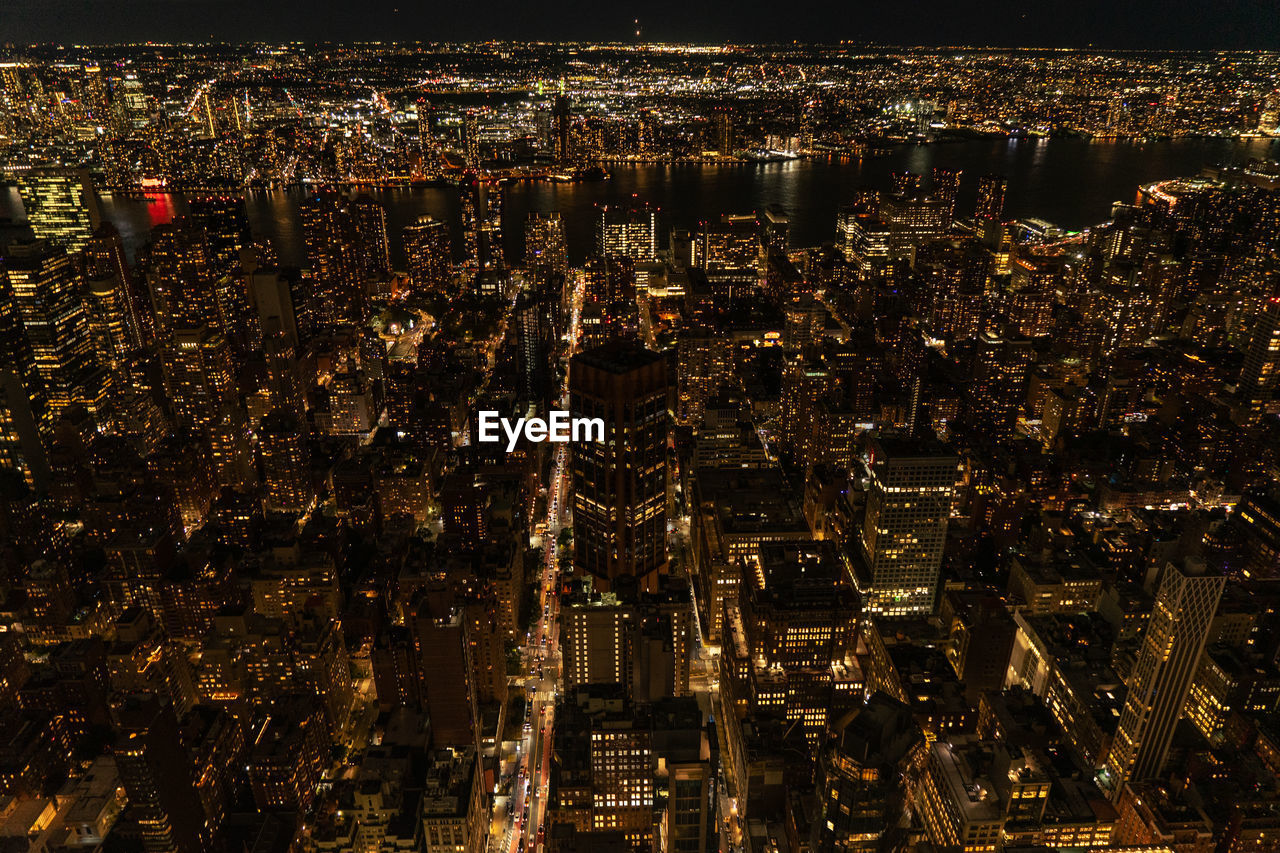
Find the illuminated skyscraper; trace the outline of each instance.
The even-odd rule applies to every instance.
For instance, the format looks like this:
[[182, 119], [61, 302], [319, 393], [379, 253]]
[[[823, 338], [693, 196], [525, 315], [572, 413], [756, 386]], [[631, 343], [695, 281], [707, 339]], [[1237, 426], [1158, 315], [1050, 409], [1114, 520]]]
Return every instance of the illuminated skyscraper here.
[[477, 260], [481, 270], [500, 270], [505, 268], [504, 250], [502, 234], [502, 212], [504, 197], [503, 185], [497, 181], [479, 181], [475, 183], [477, 219]]
[[352, 213], [337, 195], [321, 194], [304, 199], [299, 206], [308, 263], [316, 280], [320, 320], [331, 323], [363, 322], [368, 315], [369, 307], [365, 269], [362, 259], [360, 236]]
[[537, 403], [543, 402], [549, 396], [550, 388], [552, 332], [551, 313], [547, 297], [540, 294], [521, 293], [517, 299], [513, 312], [516, 331], [517, 354], [519, 377], [518, 396], [521, 400]]
[[297, 306], [293, 297], [293, 286], [295, 280], [275, 269], [266, 269], [253, 272], [248, 278], [248, 299], [257, 316], [260, 338], [264, 342], [280, 335], [286, 344], [295, 351], [300, 348], [303, 340], [299, 327]]
[[639, 618], [635, 607], [610, 594], [593, 598], [566, 599], [563, 608], [564, 685], [567, 691], [583, 684], [617, 684], [629, 689], [631, 685]]
[[1116, 733], [1106, 760], [1102, 779], [1117, 800], [1127, 784], [1159, 776], [1167, 756], [1193, 680], [1199, 668], [1202, 655], [1226, 581], [1225, 577], [1205, 574], [1203, 563], [1184, 566], [1167, 564], [1128, 685], [1128, 691]]
[[538, 286], [545, 286], [554, 276], [563, 276], [567, 270], [567, 253], [563, 222], [558, 212], [544, 213], [530, 213], [525, 225], [525, 264], [531, 276]]
[[203, 434], [219, 419], [223, 408], [236, 404], [235, 374], [230, 348], [225, 338], [218, 330], [204, 326], [192, 329], [182, 329], [175, 332], [166, 360], [166, 378], [176, 417], [179, 424]]
[[832, 721], [828, 738], [819, 757], [819, 770], [824, 822], [818, 826], [816, 849], [822, 853], [874, 853], [885, 848], [894, 835], [901, 832], [901, 818], [909, 804], [921, 753], [926, 745], [925, 736], [912, 716], [910, 707], [878, 691], [863, 705]]
[[787, 360], [783, 367], [781, 398], [781, 426], [779, 437], [782, 452], [803, 470], [820, 460], [824, 449], [817, 428], [820, 401], [835, 389], [835, 381], [828, 367], [816, 359], [801, 354]]
[[1277, 370], [1280, 365], [1280, 297], [1272, 297], [1264, 304], [1263, 309], [1256, 318], [1237, 385], [1237, 393], [1255, 416], [1260, 416], [1267, 406], [1275, 400], [1277, 383], [1280, 374]]
[[653, 261], [657, 252], [657, 225], [656, 210], [646, 203], [633, 204], [627, 206], [611, 205], [599, 205], [596, 233], [597, 253], [602, 256], [619, 255], [638, 261]]
[[790, 247], [790, 218], [786, 211], [778, 205], [770, 205], [765, 211], [761, 218], [762, 236], [766, 253], [786, 253]]
[[448, 225], [425, 214], [403, 230], [403, 240], [407, 257], [409, 274], [414, 292], [440, 294], [448, 292], [451, 275], [451, 245]]
[[57, 244], [74, 254], [85, 247], [100, 221], [96, 197], [87, 171], [48, 170], [27, 172], [20, 176], [19, 188], [28, 220], [36, 236]]
[[698, 232], [696, 262], [710, 273], [740, 270], [754, 270], [757, 264], [761, 246], [758, 221], [754, 215], [724, 215], [718, 223], [704, 222]]
[[1013, 434], [1025, 397], [1027, 375], [1034, 357], [1034, 348], [1029, 340], [1015, 335], [1007, 336], [988, 331], [979, 336], [969, 388], [970, 398], [970, 416], [974, 425], [990, 430], [996, 438], [1007, 438]]
[[152, 233], [153, 242], [147, 258], [146, 278], [149, 290], [158, 344], [167, 345], [176, 329], [206, 326], [226, 332], [233, 326], [222, 316], [212, 252], [204, 231], [189, 220], [155, 227]]
[[917, 616], [933, 614], [958, 464], [957, 457], [936, 441], [883, 434], [869, 438], [867, 464], [870, 477], [861, 541], [864, 564], [856, 576], [868, 612], [888, 616]]
[[998, 222], [1002, 221], [1004, 214], [1004, 205], [1007, 182], [1003, 176], [987, 174], [979, 178], [978, 185], [978, 195], [975, 216], [978, 220], [982, 220]]
[[1017, 251], [1012, 260], [1011, 273], [1005, 300], [1007, 323], [1023, 337], [1039, 337], [1049, 333], [1052, 319], [1052, 311], [1062, 273], [1063, 260], [1061, 256], [1034, 254], [1029, 251]]
[[479, 136], [479, 122], [477, 113], [473, 110], [468, 110], [464, 115], [462, 129], [462, 139], [465, 162], [466, 166], [471, 169], [478, 168], [480, 161]]
[[87, 311], [89, 328], [99, 364], [113, 364], [127, 355], [135, 345], [130, 321], [131, 315], [126, 283], [120, 280], [118, 275], [89, 276], [86, 282], [85, 304]]
[[577, 574], [594, 578], [600, 590], [607, 590], [618, 576], [633, 575], [644, 589], [656, 590], [658, 578], [667, 568], [666, 524], [667, 514], [667, 371], [664, 356], [632, 344], [616, 344], [576, 355], [570, 365], [570, 407], [573, 417], [600, 418], [604, 421], [604, 441], [580, 441], [572, 445], [572, 496], [574, 516], [574, 569]]
[[934, 197], [944, 202], [947, 207], [947, 215], [949, 220], [954, 219], [956, 201], [958, 196], [962, 171], [935, 167], [932, 173], [932, 193]]
[[681, 334], [677, 347], [678, 369], [678, 395], [676, 416], [679, 423], [696, 427], [702, 420], [707, 402], [732, 375], [732, 340], [710, 328], [690, 327]]
[[89, 403], [91, 395], [88, 384], [94, 369], [92, 341], [80, 296], [80, 279], [67, 253], [61, 248], [40, 239], [11, 243], [5, 262], [17, 316], [24, 329], [34, 363], [43, 383], [50, 415], [56, 416], [74, 403]]
[[0, 469], [16, 471], [29, 486], [42, 491], [50, 485], [51, 470], [41, 433], [41, 422], [43, 418], [43, 400], [39, 388], [29, 388], [18, 371], [0, 365]]
[[[127, 262], [122, 239], [117, 229], [110, 222], [104, 222], [94, 233], [85, 251], [85, 268], [88, 279], [110, 280], [115, 291], [111, 296], [112, 307], [121, 314], [110, 318], [110, 324], [122, 327], [127, 350], [135, 350], [150, 338], [152, 322], [145, 298], [139, 291], [138, 285]], [[90, 323], [102, 322], [91, 308]]]
[[294, 414], [278, 408], [265, 418], [259, 430], [261, 460], [263, 475], [267, 488], [266, 504], [269, 509], [282, 512], [299, 513], [308, 509], [316, 497], [311, 477], [310, 458], [306, 444], [306, 439]]
[[715, 150], [722, 156], [730, 156], [734, 150], [734, 131], [733, 110], [728, 107], [718, 107], [713, 114], [713, 125]]
[[364, 194], [354, 199], [349, 206], [353, 216], [359, 244], [361, 262], [367, 276], [387, 275], [390, 268], [390, 263], [386, 211], [383, 205], [368, 194]]
[[126, 73], [123, 78], [117, 78], [112, 81], [112, 102], [115, 113], [113, 117], [116, 132], [122, 136], [130, 136], [132, 131], [145, 128], [149, 122], [150, 114], [148, 99], [141, 80], [133, 73]]
[[896, 196], [914, 196], [919, 194], [922, 189], [923, 175], [909, 171], [894, 172], [891, 176], [891, 193]]

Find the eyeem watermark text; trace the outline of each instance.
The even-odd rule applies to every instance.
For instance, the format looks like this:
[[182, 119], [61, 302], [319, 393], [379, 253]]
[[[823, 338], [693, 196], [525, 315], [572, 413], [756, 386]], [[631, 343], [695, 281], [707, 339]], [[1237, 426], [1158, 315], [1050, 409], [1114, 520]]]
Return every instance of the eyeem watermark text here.
[[501, 441], [504, 433], [507, 439], [507, 453], [513, 452], [522, 433], [529, 442], [538, 443], [548, 441], [560, 443], [586, 441], [604, 441], [605, 426], [602, 418], [571, 417], [567, 410], [553, 410], [548, 419], [522, 417], [515, 420], [500, 416], [498, 411], [486, 410], [479, 412], [478, 431], [478, 442], [496, 443]]

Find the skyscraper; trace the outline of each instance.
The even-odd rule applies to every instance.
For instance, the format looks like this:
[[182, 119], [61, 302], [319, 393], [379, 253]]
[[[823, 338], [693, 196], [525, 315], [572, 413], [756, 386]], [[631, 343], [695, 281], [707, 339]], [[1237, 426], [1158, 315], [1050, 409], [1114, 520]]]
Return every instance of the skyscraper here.
[[201, 833], [204, 815], [189, 765], [190, 761], [180, 742], [178, 725], [171, 707], [150, 696], [129, 696], [116, 710], [118, 741], [114, 752], [121, 780], [129, 798], [129, 806], [139, 827], [143, 850], [147, 853], [199, 853], [203, 848]]
[[563, 676], [566, 690], [571, 690], [579, 685], [610, 683], [630, 688], [639, 620], [635, 607], [617, 600], [612, 594], [592, 599], [566, 599], [563, 609], [563, 632], [562, 645], [564, 653]]
[[251, 241], [250, 227], [246, 216], [244, 199], [238, 195], [228, 194], [207, 194], [190, 198], [188, 202], [191, 220], [206, 234], [212, 262], [218, 275], [236, 270], [239, 266], [241, 249]]
[[403, 239], [413, 291], [420, 294], [432, 293], [439, 294], [447, 291], [450, 283], [451, 267], [451, 244], [447, 223], [434, 219], [428, 215], [423, 215], [413, 224], [403, 228]]
[[977, 203], [975, 213], [976, 219], [999, 222], [1003, 219], [1005, 195], [1007, 187], [1007, 182], [1005, 178], [998, 175], [988, 174], [979, 178]]
[[56, 416], [74, 403], [90, 401], [89, 382], [94, 365], [91, 339], [80, 295], [80, 279], [65, 250], [40, 239], [11, 243], [5, 262], [17, 316], [25, 332], [33, 361], [43, 383], [50, 414]]
[[234, 331], [231, 322], [224, 322], [215, 285], [215, 265], [206, 232], [189, 219], [153, 228], [153, 242], [148, 255], [146, 276], [158, 342], [167, 346], [176, 329], [197, 327], [204, 325], [227, 332]]
[[667, 511], [667, 370], [664, 356], [633, 344], [619, 343], [576, 355], [570, 366], [570, 407], [573, 417], [601, 418], [604, 422], [604, 440], [576, 442], [572, 449], [572, 496], [574, 516], [574, 573], [594, 578], [598, 589], [607, 590], [615, 579], [624, 575], [634, 576], [642, 588], [653, 590], [667, 567], [666, 527]]
[[505, 268], [502, 232], [502, 212], [504, 197], [503, 185], [497, 181], [478, 181], [473, 184], [476, 196], [477, 233], [476, 260], [481, 270], [500, 270]]
[[1128, 692], [1114, 739], [1106, 759], [1103, 779], [1115, 800], [1119, 798], [1126, 784], [1156, 776], [1161, 772], [1200, 662], [1226, 580], [1224, 576], [1205, 574], [1204, 564], [1190, 561], [1185, 566], [1167, 564], [1128, 685]]
[[235, 373], [229, 345], [222, 333], [206, 326], [176, 331], [166, 359], [166, 378], [176, 417], [180, 425], [203, 433], [218, 419], [224, 407], [236, 405]]
[[308, 263], [316, 279], [320, 312], [324, 320], [335, 323], [364, 321], [368, 313], [367, 283], [364, 265], [361, 260], [361, 245], [354, 217], [349, 209], [336, 194], [320, 194], [304, 199], [299, 206]]
[[604, 256], [619, 255], [639, 261], [653, 261], [657, 252], [657, 230], [656, 209], [645, 203], [633, 203], [627, 206], [611, 205], [599, 205], [597, 209], [598, 216], [596, 234], [597, 254]]
[[467, 627], [459, 607], [440, 607], [435, 611], [429, 604], [427, 594], [414, 601], [413, 611], [408, 617], [422, 681], [421, 690], [424, 705], [432, 721], [432, 736], [434, 745], [459, 747], [476, 744], [478, 712], [476, 691], [471, 649], [467, 639]]
[[463, 115], [462, 138], [465, 162], [466, 166], [471, 169], [478, 168], [480, 161], [479, 136], [479, 122], [477, 113], [473, 110], [469, 110]]
[[754, 215], [736, 216], [725, 215], [718, 223], [703, 223], [698, 231], [696, 247], [696, 262], [705, 272], [713, 293], [720, 299], [727, 300], [749, 294], [756, 283], [758, 262], [761, 246], [758, 222]]
[[517, 299], [513, 312], [516, 330], [518, 382], [518, 398], [527, 402], [539, 403], [548, 397], [552, 335], [551, 314], [546, 296], [538, 294], [521, 293]]
[[1272, 297], [1264, 304], [1263, 309], [1256, 317], [1237, 385], [1237, 392], [1253, 416], [1260, 416], [1267, 405], [1276, 398], [1277, 368], [1280, 364], [1280, 297]]
[[530, 213], [525, 225], [525, 264], [537, 284], [545, 286], [551, 277], [558, 275], [563, 276], [567, 270], [567, 254], [563, 222], [559, 212], [545, 213]]
[[909, 171], [894, 172], [891, 176], [892, 188], [892, 194], [896, 196], [916, 196], [922, 191], [923, 175]]
[[734, 149], [734, 125], [732, 108], [723, 106], [716, 109], [713, 114], [715, 150], [722, 156], [731, 155]]
[[946, 203], [949, 221], [954, 219], [955, 207], [960, 185], [962, 172], [958, 170], [935, 167], [932, 173], [932, 192], [935, 197]]
[[784, 361], [782, 377], [780, 428], [778, 438], [782, 453], [800, 468], [804, 469], [820, 460], [824, 449], [817, 430], [819, 402], [832, 391], [835, 385], [834, 377], [827, 366], [815, 358], [801, 354]]
[[21, 373], [7, 367], [0, 367], [0, 468], [17, 472], [28, 485], [42, 490], [49, 487], [51, 472], [40, 429], [43, 414], [42, 399], [38, 389], [28, 389]]
[[363, 194], [353, 200], [349, 205], [359, 239], [360, 259], [367, 276], [387, 275], [390, 265], [386, 212], [385, 207], [368, 194]]
[[902, 832], [900, 819], [907, 806], [918, 775], [919, 758], [926, 745], [925, 736], [913, 718], [909, 707], [878, 691], [863, 705], [832, 721], [829, 736], [819, 756], [820, 790], [825, 821], [818, 825], [816, 849], [824, 853], [874, 853], [887, 847], [886, 838]]
[[126, 312], [123, 318], [129, 349], [135, 349], [151, 338], [152, 319], [147, 309], [147, 300], [129, 266], [120, 232], [109, 222], [104, 222], [95, 231], [85, 251], [85, 270], [87, 278], [113, 278], [120, 289], [118, 298], [121, 308]]
[[298, 513], [305, 511], [315, 499], [315, 490], [311, 480], [310, 459], [304, 437], [294, 414], [277, 408], [264, 419], [259, 432], [263, 476], [267, 487], [267, 508], [281, 512]]
[[299, 330], [297, 306], [293, 297], [292, 280], [275, 268], [254, 271], [248, 278], [248, 299], [257, 317], [260, 337], [264, 342], [276, 336], [282, 336], [287, 345], [296, 350], [302, 345], [302, 337]]
[[57, 244], [72, 253], [82, 250], [88, 243], [93, 231], [101, 221], [88, 171], [40, 170], [23, 174], [19, 182], [19, 189], [28, 220], [36, 236]]
[[788, 213], [781, 207], [775, 204], [767, 207], [760, 219], [761, 225], [762, 239], [767, 253], [786, 253], [790, 247], [790, 219]]
[[987, 429], [997, 438], [1006, 438], [1012, 435], [1025, 398], [1027, 377], [1035, 352], [1029, 339], [1013, 335], [1003, 335], [988, 331], [980, 335], [975, 355], [971, 381], [968, 389], [971, 419], [975, 425]]
[[926, 616], [934, 611], [958, 462], [957, 457], [935, 440], [888, 434], [869, 436], [867, 462], [870, 478], [861, 541], [864, 563], [856, 577], [868, 613], [889, 616]]
[[87, 310], [89, 328], [99, 364], [112, 364], [127, 355], [134, 346], [132, 331], [130, 304], [127, 292], [127, 284], [116, 275], [90, 276], [86, 280], [85, 303]]

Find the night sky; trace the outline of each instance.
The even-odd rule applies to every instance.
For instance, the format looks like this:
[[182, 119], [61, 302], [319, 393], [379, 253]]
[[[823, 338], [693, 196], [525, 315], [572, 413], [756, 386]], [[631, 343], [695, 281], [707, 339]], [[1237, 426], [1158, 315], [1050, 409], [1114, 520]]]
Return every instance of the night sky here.
[[995, 46], [1145, 48], [1280, 48], [1280, 1], [1271, 0], [1086, 0], [1082, 2], [1009, 2], [1005, 0], [925, 0], [921, 2], [846, 0], [659, 0], [627, 4], [581, 0], [507, 0], [428, 2], [421, 0], [0, 0], [0, 40], [22, 42], [98, 43], [128, 41], [246, 41], [391, 39], [435, 41], [492, 38], [566, 40], [634, 40], [633, 19], [639, 16], [645, 40], [716, 42], [851, 40], [895, 44], [971, 44]]

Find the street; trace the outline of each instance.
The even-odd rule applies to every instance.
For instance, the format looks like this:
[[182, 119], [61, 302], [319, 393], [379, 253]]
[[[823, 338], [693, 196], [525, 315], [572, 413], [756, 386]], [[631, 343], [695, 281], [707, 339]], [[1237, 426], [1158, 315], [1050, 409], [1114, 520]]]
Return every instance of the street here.
[[[521, 656], [524, 672], [512, 681], [526, 692], [527, 703], [521, 738], [517, 747], [518, 771], [513, 790], [514, 801], [508, 816], [505, 796], [495, 802], [491, 825], [505, 827], [500, 837], [490, 840], [490, 850], [496, 853], [532, 853], [542, 848], [548, 797], [556, 700], [560, 684], [561, 660], [559, 644], [559, 601], [560, 571], [557, 540], [562, 529], [569, 525], [569, 457], [566, 445], [558, 444], [548, 492], [548, 516], [543, 540], [545, 557], [539, 579], [538, 617], [530, 632]], [[580, 285], [574, 292], [569, 328], [567, 358], [571, 358], [576, 348], [583, 290]], [[568, 375], [559, 400], [561, 407], [568, 409]]]

